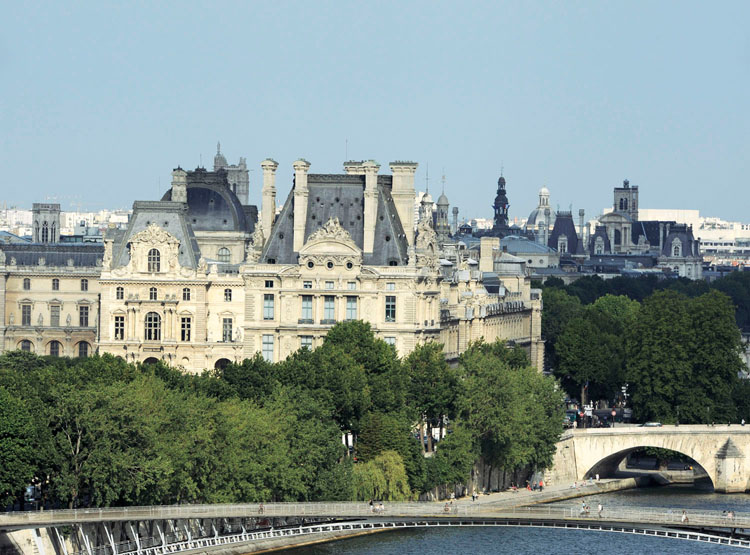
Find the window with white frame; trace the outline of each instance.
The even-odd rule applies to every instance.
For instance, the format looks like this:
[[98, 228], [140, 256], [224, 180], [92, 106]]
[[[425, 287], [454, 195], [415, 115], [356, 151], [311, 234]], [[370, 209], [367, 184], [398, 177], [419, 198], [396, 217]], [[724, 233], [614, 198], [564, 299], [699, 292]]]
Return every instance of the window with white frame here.
[[160, 254], [159, 250], [154, 248], [149, 250], [147, 257], [148, 268], [148, 272], [153, 273], [160, 272]]
[[150, 288], [149, 289], [149, 299], [154, 301], [157, 300], [157, 289], [156, 287], [152, 287]]
[[22, 326], [31, 326], [31, 316], [32, 304], [22, 304], [21, 307], [22, 322]]
[[218, 253], [217, 257], [219, 262], [224, 263], [230, 263], [231, 261], [231, 254], [229, 249], [224, 247], [223, 247], [218, 250]]
[[356, 290], [356, 282], [352, 281], [351, 281], [347, 283], [347, 286], [348, 290]]
[[191, 299], [191, 292], [190, 288], [183, 288], [182, 291], [182, 300], [185, 301], [190, 301]]
[[300, 319], [304, 322], [312, 323], [313, 317], [313, 297], [310, 295], [303, 295], [301, 303], [301, 312]]
[[346, 320], [357, 320], [357, 297], [351, 296], [346, 296]]
[[323, 317], [325, 321], [330, 322], [335, 319], [335, 296], [324, 296], [324, 315]]
[[79, 327], [89, 327], [89, 305], [79, 305]]
[[386, 296], [385, 301], [385, 322], [396, 322], [396, 296]]
[[116, 315], [114, 318], [114, 340], [124, 340], [125, 334], [125, 317], [121, 315]]
[[233, 319], [226, 317], [222, 319], [222, 342], [233, 342]]
[[334, 282], [332, 281], [325, 281], [325, 288], [326, 290], [330, 290], [334, 289]]
[[146, 314], [144, 322], [144, 337], [146, 341], [157, 341], [161, 340], [161, 318], [159, 314], [154, 312], [150, 312]]
[[263, 320], [274, 320], [274, 294], [264, 294], [263, 309]]
[[301, 348], [306, 348], [310, 350], [312, 350], [313, 340], [313, 336], [307, 335], [302, 335], [304, 336], [300, 336], [300, 344]]
[[393, 282], [388, 282], [386, 285], [386, 290], [389, 291], [395, 291], [395, 283]]
[[264, 334], [262, 337], [262, 355], [264, 359], [268, 362], [273, 362], [274, 356], [274, 336], [270, 334]]

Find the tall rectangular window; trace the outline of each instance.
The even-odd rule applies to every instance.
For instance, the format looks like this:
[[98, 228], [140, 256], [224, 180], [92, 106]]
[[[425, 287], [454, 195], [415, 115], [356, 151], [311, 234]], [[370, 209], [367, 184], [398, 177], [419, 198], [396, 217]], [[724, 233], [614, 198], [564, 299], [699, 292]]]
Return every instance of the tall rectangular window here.
[[85, 305], [79, 307], [79, 327], [89, 327], [89, 306]]
[[264, 359], [268, 362], [273, 362], [274, 354], [274, 339], [273, 335], [268, 334], [262, 336], [262, 355]]
[[313, 297], [310, 295], [303, 295], [302, 299], [300, 323], [312, 323], [313, 319]]
[[125, 334], [125, 316], [114, 316], [114, 340], [124, 340]]
[[191, 339], [191, 317], [181, 317], [181, 341], [185, 342], [189, 342]]
[[394, 337], [385, 337], [384, 340], [387, 344], [395, 347], [396, 343], [396, 338]]
[[222, 342], [232, 342], [233, 322], [232, 318], [222, 318]]
[[349, 296], [346, 299], [346, 320], [357, 320], [357, 297]]
[[80, 284], [81, 291], [88, 291], [88, 279], [81, 279]]
[[22, 326], [31, 326], [31, 310], [32, 306], [29, 304], [25, 304], [21, 306], [22, 318]]
[[263, 320], [274, 320], [274, 294], [264, 294], [263, 315]]
[[59, 279], [57, 278], [53, 278], [52, 281], [52, 290], [57, 291], [59, 290]]
[[273, 288], [274, 285], [274, 281], [272, 280], [265, 280], [265, 288]]
[[386, 296], [385, 301], [385, 322], [396, 322], [396, 296]]
[[335, 320], [335, 307], [334, 309], [335, 301], [335, 296], [324, 296], [324, 313], [323, 317], [325, 322], [331, 322]]
[[304, 336], [300, 336], [301, 348], [306, 348], [312, 350], [312, 347], [313, 337], [308, 335], [302, 335]]
[[55, 327], [60, 327], [60, 305], [51, 305], [50, 308], [50, 326]]

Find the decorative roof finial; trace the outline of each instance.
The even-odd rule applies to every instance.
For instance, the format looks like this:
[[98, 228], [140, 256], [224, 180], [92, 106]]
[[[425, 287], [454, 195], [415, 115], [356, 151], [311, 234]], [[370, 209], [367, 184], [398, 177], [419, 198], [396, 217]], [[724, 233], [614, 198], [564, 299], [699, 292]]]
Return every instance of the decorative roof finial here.
[[442, 182], [442, 192], [444, 195], [445, 189], [445, 184], [446, 178], [444, 170], [444, 168], [443, 167], [443, 172], [441, 180]]
[[427, 161], [426, 166], [426, 178], [425, 176], [426, 184], [426, 189], [425, 193], [428, 194], [429, 192], [429, 164]]
[[220, 154], [220, 142], [217, 142], [217, 155]]

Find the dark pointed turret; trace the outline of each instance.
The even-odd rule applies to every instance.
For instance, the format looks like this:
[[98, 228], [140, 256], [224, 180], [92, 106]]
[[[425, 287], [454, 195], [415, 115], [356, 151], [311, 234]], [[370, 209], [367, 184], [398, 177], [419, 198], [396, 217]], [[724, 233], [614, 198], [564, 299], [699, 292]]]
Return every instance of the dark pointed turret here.
[[493, 235], [505, 235], [508, 231], [508, 214], [509, 204], [506, 192], [506, 183], [505, 179], [502, 175], [498, 180], [497, 194], [493, 205], [494, 209], [494, 216]]

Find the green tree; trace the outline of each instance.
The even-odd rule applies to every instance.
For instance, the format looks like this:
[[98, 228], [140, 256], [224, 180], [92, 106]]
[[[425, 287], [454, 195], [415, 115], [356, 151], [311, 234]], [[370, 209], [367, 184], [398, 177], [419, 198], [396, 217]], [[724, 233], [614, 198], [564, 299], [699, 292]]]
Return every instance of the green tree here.
[[554, 288], [544, 288], [543, 293], [542, 335], [545, 340], [545, 360], [547, 368], [557, 369], [559, 365], [559, 357], [556, 350], [556, 345], [559, 338], [569, 321], [583, 313], [583, 309], [580, 300], [562, 290]]
[[354, 465], [352, 479], [357, 500], [368, 500], [403, 501], [409, 499], [411, 495], [406, 470], [399, 454], [394, 451], [385, 451], [370, 461]]
[[33, 436], [34, 428], [32, 417], [26, 408], [24, 402], [14, 396], [4, 388], [0, 386], [0, 507], [4, 507], [15, 499], [22, 498], [25, 486], [29, 484], [35, 472], [35, 457]]
[[[426, 424], [426, 433], [428, 441], [428, 451], [432, 451], [433, 426], [438, 426], [442, 434], [444, 419], [452, 419], [456, 416], [457, 403], [460, 393], [460, 384], [457, 373], [446, 362], [442, 344], [434, 343], [419, 344], [403, 362], [409, 378], [409, 386], [408, 403], [414, 410], [421, 422]], [[420, 442], [423, 447], [424, 443]]]

